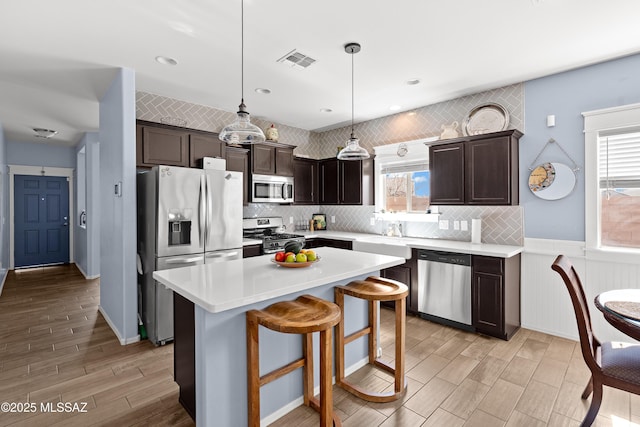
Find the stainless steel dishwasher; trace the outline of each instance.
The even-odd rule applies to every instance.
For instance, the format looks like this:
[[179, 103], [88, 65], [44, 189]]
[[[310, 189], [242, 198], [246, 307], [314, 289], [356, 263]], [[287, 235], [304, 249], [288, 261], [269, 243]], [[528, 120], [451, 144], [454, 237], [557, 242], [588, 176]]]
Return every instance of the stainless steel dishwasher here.
[[418, 250], [418, 310], [425, 318], [439, 322], [471, 330], [472, 317], [471, 308], [471, 255], [447, 252], [427, 250]]

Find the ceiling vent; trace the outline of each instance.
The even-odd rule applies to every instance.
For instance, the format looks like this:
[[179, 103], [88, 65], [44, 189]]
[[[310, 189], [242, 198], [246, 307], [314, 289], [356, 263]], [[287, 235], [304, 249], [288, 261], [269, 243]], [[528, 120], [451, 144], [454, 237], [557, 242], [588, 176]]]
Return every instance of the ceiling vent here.
[[276, 61], [296, 68], [306, 68], [313, 64], [316, 60], [306, 55], [301, 53], [294, 49]]

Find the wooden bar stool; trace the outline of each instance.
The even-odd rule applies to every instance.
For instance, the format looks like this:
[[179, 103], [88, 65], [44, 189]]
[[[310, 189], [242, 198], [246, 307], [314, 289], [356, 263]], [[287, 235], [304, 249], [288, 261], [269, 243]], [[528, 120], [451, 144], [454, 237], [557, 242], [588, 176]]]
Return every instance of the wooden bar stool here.
[[[336, 304], [310, 295], [303, 295], [292, 301], [278, 302], [262, 310], [251, 310], [246, 313], [247, 331], [248, 403], [248, 426], [253, 427], [260, 427], [260, 387], [273, 381], [301, 367], [303, 368], [303, 388], [304, 404], [313, 408], [320, 413], [320, 426], [325, 427], [333, 426], [340, 427], [342, 422], [333, 412], [332, 375], [332, 329], [340, 320], [340, 309]], [[271, 372], [261, 376], [259, 370], [259, 325], [281, 333], [303, 334], [303, 357]], [[314, 397], [312, 332], [320, 332], [320, 397], [319, 402]]]
[[[396, 400], [406, 392], [406, 383], [404, 371], [406, 300], [408, 289], [406, 285], [397, 281], [375, 277], [369, 277], [365, 280], [355, 280], [344, 286], [336, 286], [335, 291], [335, 300], [341, 311], [341, 319], [336, 332], [336, 384], [353, 394], [365, 400], [373, 402], [388, 402]], [[394, 377], [394, 391], [386, 393], [373, 393], [347, 381], [345, 377], [345, 365], [344, 361], [345, 345], [368, 334], [369, 358], [369, 363], [391, 373]], [[395, 301], [395, 368], [377, 358], [377, 334], [379, 310], [374, 304], [378, 301]], [[345, 337], [344, 318], [344, 295], [368, 300], [368, 326]]]

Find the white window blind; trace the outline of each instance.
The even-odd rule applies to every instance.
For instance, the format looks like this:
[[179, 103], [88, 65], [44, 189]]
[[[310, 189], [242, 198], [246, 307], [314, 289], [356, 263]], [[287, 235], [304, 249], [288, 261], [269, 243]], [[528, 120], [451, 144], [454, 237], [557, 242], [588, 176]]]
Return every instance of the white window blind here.
[[640, 131], [624, 133], [609, 135], [603, 135], [599, 137], [599, 143], [598, 158], [599, 182], [601, 188], [640, 188]]
[[429, 169], [428, 162], [417, 162], [413, 163], [394, 164], [384, 165], [381, 169], [381, 173], [384, 174], [405, 173], [419, 171], [425, 171]]

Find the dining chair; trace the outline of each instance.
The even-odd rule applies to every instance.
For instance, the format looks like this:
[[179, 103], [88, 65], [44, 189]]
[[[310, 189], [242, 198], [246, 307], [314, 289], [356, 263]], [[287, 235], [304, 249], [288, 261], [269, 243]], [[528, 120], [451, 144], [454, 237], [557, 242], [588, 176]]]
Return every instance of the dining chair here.
[[582, 399], [587, 399], [592, 392], [592, 399], [589, 409], [580, 426], [591, 426], [599, 410], [601, 404], [604, 385], [640, 395], [640, 345], [616, 342], [600, 342], [593, 333], [589, 309], [581, 281], [569, 258], [563, 255], [559, 255], [552, 265], [552, 269], [560, 274], [569, 292], [577, 320], [581, 349], [584, 360], [591, 372], [591, 377], [582, 394]]

